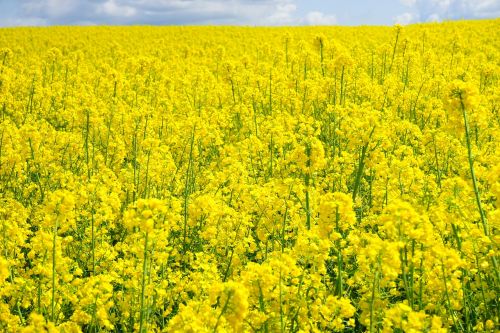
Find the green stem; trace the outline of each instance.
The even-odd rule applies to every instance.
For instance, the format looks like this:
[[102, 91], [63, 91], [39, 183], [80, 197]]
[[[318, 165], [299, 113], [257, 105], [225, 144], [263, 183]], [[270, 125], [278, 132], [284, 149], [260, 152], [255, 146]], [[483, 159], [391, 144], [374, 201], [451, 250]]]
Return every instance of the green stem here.
[[320, 51], [321, 67], [322, 74], [323, 78], [325, 76], [324, 63], [323, 41], [321, 37], [319, 40], [320, 46]]
[[51, 306], [51, 321], [55, 322], [55, 298], [56, 270], [56, 241], [58, 226], [58, 216], [55, 221], [53, 232], [52, 256], [52, 285]]
[[86, 126], [85, 137], [85, 141], [84, 146], [85, 144], [85, 157], [86, 161], [87, 173], [88, 180], [90, 180], [90, 175], [89, 156], [89, 138], [90, 118], [90, 112], [91, 111], [87, 110], [86, 115]]
[[183, 215], [184, 219], [183, 232], [183, 251], [186, 252], [187, 250], [187, 232], [188, 212], [189, 194], [190, 178], [193, 162], [193, 154], [194, 138], [194, 134], [195, 128], [193, 128], [191, 138], [189, 158], [188, 165], [186, 172], [185, 186], [184, 191], [184, 208]]
[[395, 58], [396, 50], [398, 42], [400, 32], [400, 28], [399, 30], [398, 28], [395, 43], [393, 49], [392, 57], [391, 62], [389, 69], [389, 73], [392, 69], [393, 63]]
[[310, 176], [308, 172], [305, 176], [306, 194], [305, 200], [306, 210], [306, 227], [309, 231], [310, 230], [311, 222], [310, 201], [309, 186], [310, 179]]
[[[337, 261], [337, 265], [338, 273], [336, 290], [339, 297], [342, 297], [343, 291], [342, 271], [343, 261], [341, 249], [340, 239], [339, 238], [336, 242], [337, 252], [338, 250]], [[339, 226], [340, 216], [338, 206], [336, 209], [336, 231], [341, 235], [341, 231]]]
[[95, 275], [95, 228], [94, 213], [92, 210], [91, 225], [91, 243], [92, 267], [92, 275], [96, 276]]
[[368, 147], [368, 143], [362, 147], [362, 150], [361, 155], [356, 175], [355, 182], [352, 195], [353, 201], [354, 202], [358, 193], [359, 188], [364, 167], [364, 161], [366, 156], [366, 152]]
[[214, 327], [213, 331], [214, 333], [218, 331], [217, 330], [221, 318], [227, 310], [228, 308], [230, 299], [232, 295], [232, 292], [229, 292], [225, 303], [217, 319], [217, 321]]
[[[444, 264], [443, 262], [441, 263], [442, 269], [443, 279], [445, 290], [445, 294], [448, 307], [448, 310], [452, 318], [453, 323], [456, 329], [458, 330], [457, 322], [455, 316], [455, 315], [451, 307], [451, 303], [448, 291], [447, 285], [445, 271]], [[461, 324], [460, 326], [460, 330], [458, 331], [463, 331], [463, 328]]]
[[375, 295], [376, 287], [379, 276], [378, 268], [376, 272], [375, 272], [373, 284], [372, 288], [372, 292], [370, 304], [370, 332], [373, 332], [374, 318], [374, 309]]
[[344, 85], [344, 80], [345, 66], [342, 66], [341, 74], [341, 78], [340, 95], [340, 105], [343, 105], [344, 99], [343, 101]]
[[470, 139], [470, 133], [466, 110], [463, 101], [461, 94], [460, 96], [460, 103], [462, 111], [464, 122], [467, 149], [468, 151], [468, 159], [471, 176], [477, 205], [479, 211], [484, 233], [487, 237], [489, 234], [489, 230], [483, 208], [482, 207], [481, 201], [473, 164], [474, 163]]
[[144, 248], [143, 268], [142, 272], [141, 293], [140, 314], [140, 322], [139, 333], [143, 332], [145, 312], [144, 306], [145, 298], [145, 287], [147, 263], [148, 238], [148, 234], [147, 232], [145, 233]]
[[374, 126], [371, 131], [369, 135], [368, 141], [362, 148], [360, 159], [356, 175], [352, 198], [353, 198], [353, 203], [355, 200], [359, 190], [361, 179], [364, 169], [366, 155], [370, 141], [375, 130], [375, 126]]
[[[257, 280], [257, 284], [259, 289], [259, 306], [260, 310], [264, 315], [265, 313], [265, 306], [264, 299], [261, 286], [259, 280]], [[269, 332], [269, 329], [267, 320], [266, 320], [263, 325], [264, 325], [264, 332], [267, 333]]]
[[[479, 189], [478, 186], [473, 164], [474, 162], [472, 151], [470, 136], [470, 132], [468, 120], [466, 110], [461, 93], [459, 95], [461, 108], [463, 117], [465, 130], [466, 142], [468, 153], [468, 159], [471, 176], [477, 205], [479, 212], [485, 236], [489, 236], [489, 229], [485, 213], [482, 207]], [[494, 268], [495, 274], [497, 281], [500, 281], [500, 273], [498, 269], [498, 265], [495, 254], [491, 258]], [[488, 247], [491, 249], [491, 246]]]

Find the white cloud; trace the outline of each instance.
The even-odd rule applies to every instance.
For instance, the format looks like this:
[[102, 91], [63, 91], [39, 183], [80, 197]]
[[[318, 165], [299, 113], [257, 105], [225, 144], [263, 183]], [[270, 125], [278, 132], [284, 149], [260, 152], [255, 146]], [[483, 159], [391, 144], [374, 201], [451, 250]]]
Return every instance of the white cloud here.
[[[86, 24], [142, 24], [165, 25], [192, 24], [259, 25], [295, 25], [311, 20], [298, 16], [295, 0], [20, 0], [22, 11], [16, 21], [12, 20], [13, 24], [24, 21], [37, 22], [43, 25], [57, 24], [57, 25]], [[311, 16], [319, 22], [331, 23], [335, 17], [321, 14], [317, 17]]]
[[0, 26], [7, 27], [26, 26], [30, 27], [35, 26], [44, 26], [48, 24], [47, 20], [46, 19], [36, 18], [9, 18], [7, 19], [2, 19], [1, 25]]
[[414, 5], [415, 5], [415, 4], [417, 0], [400, 0], [401, 3], [406, 6], [410, 7]]
[[407, 12], [396, 16], [395, 21], [396, 24], [405, 25], [412, 23], [415, 21], [415, 15], [411, 13]]
[[[430, 0], [429, 2], [433, 5], [437, 7], [437, 8], [446, 9], [452, 5], [455, 1], [453, 0]], [[415, 1], [418, 2], [425, 2], [423, 1]]]
[[267, 17], [267, 21], [270, 25], [289, 24], [294, 23], [294, 19], [293, 15], [297, 8], [295, 4], [287, 2], [283, 3], [279, 3], [276, 5], [276, 9], [274, 13]]
[[77, 8], [79, 4], [79, 0], [47, 0], [43, 1], [23, 1], [23, 8], [25, 12], [32, 13], [37, 13], [41, 15], [45, 15], [51, 17], [60, 17], [69, 14]]
[[397, 22], [411, 17], [411, 23], [416, 22], [422, 22], [461, 19], [493, 18], [500, 16], [500, 0], [399, 0], [410, 9], [407, 12], [397, 16], [394, 20]]
[[316, 11], [312, 11], [307, 14], [305, 18], [305, 23], [306, 23], [310, 25], [333, 25], [337, 23], [337, 18], [333, 15], [327, 15], [322, 12]]
[[438, 22], [442, 21], [442, 20], [439, 14], [435, 13], [430, 15], [429, 15], [426, 20], [428, 22]]
[[118, 3], [114, 0], [110, 0], [98, 5], [96, 8], [96, 12], [106, 15], [117, 17], [130, 17], [134, 16], [137, 12], [135, 8], [127, 5], [122, 5]]

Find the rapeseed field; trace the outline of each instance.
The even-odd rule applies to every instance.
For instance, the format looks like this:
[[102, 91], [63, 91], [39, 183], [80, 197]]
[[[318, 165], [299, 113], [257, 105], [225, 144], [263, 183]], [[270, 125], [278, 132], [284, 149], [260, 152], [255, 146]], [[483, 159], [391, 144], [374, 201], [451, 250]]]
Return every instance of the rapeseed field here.
[[284, 28], [216, 27], [65, 27], [0, 29], [0, 332], [498, 332], [500, 311], [498, 253], [500, 238], [500, 19], [385, 27], [306, 27]]

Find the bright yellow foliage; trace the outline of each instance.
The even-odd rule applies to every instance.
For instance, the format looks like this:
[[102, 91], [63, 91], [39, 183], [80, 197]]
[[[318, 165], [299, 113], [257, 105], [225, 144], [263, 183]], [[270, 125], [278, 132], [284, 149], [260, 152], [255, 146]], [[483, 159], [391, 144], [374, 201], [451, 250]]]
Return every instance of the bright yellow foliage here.
[[100, 27], [0, 28], [0, 331], [11, 332], [399, 332], [495, 331], [499, 329], [500, 131], [500, 19], [391, 27], [253, 28], [217, 27]]

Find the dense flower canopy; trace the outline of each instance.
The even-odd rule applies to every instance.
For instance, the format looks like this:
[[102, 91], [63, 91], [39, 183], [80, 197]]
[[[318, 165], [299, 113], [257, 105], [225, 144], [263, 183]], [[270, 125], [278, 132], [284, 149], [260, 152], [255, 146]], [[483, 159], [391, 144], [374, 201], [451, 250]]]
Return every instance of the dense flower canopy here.
[[216, 27], [89, 27], [16, 28], [0, 29], [0, 330], [16, 332], [333, 332], [396, 332], [493, 331], [499, 327], [499, 276], [498, 257], [500, 215], [500, 19], [389, 27], [254, 28]]

